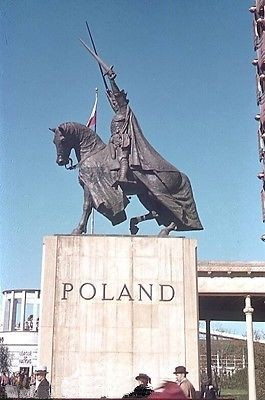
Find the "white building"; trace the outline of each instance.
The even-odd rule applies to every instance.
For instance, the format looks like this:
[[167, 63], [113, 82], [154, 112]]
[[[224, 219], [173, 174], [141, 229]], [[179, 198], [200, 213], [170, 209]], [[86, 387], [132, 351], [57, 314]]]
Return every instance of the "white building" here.
[[32, 371], [37, 365], [38, 335], [39, 314], [40, 300], [40, 290], [36, 289], [17, 289], [13, 290], [5, 290], [3, 293], [3, 310], [2, 325], [0, 329], [0, 338], [4, 345], [8, 346], [12, 359], [11, 372], [23, 371], [31, 376]]

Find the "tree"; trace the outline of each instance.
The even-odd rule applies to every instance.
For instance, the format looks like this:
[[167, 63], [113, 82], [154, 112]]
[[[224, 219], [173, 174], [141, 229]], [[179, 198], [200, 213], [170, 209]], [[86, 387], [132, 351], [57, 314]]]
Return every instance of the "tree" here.
[[0, 344], [0, 371], [9, 373], [10, 372], [11, 360], [11, 356], [8, 347], [3, 344], [3, 339]]
[[256, 383], [257, 395], [257, 399], [264, 399], [265, 395], [265, 390], [264, 386], [265, 378], [265, 369], [264, 365], [265, 351], [265, 345], [261, 343], [256, 343], [254, 344], [255, 358], [255, 369]]

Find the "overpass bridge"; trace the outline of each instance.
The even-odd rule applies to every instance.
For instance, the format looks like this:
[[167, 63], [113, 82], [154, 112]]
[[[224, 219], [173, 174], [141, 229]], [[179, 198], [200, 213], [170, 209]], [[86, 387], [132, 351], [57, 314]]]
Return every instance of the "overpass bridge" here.
[[253, 309], [252, 317], [254, 322], [265, 322], [265, 262], [219, 261], [198, 261], [198, 280], [199, 310], [200, 320], [211, 321], [245, 321], [245, 315], [243, 311], [245, 305], [245, 299], [250, 296]]
[[235, 261], [231, 262], [223, 261], [199, 261], [197, 265], [198, 277], [199, 313], [200, 320], [205, 320], [206, 324], [206, 341], [207, 375], [209, 380], [212, 381], [211, 331], [210, 325], [211, 321], [241, 321], [246, 320], [247, 341], [248, 363], [249, 398], [256, 400], [254, 348], [253, 341], [253, 326], [252, 322], [265, 322], [265, 262], [247, 262]]

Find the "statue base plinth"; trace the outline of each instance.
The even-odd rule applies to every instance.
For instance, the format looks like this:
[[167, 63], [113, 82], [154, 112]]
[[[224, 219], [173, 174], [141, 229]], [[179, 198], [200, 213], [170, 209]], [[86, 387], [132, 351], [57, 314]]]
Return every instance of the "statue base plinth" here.
[[197, 390], [199, 385], [198, 320], [198, 303], [196, 253], [196, 241], [192, 239], [167, 237], [97, 236], [65, 236], [47, 236], [44, 241], [41, 294], [41, 311], [39, 341], [39, 362], [48, 366], [53, 397], [83, 398], [120, 397], [129, 392], [137, 385], [135, 378], [140, 372], [151, 376], [153, 388], [157, 386], [165, 379], [176, 380], [173, 371], [177, 365], [185, 365], [189, 373], [189, 378]]

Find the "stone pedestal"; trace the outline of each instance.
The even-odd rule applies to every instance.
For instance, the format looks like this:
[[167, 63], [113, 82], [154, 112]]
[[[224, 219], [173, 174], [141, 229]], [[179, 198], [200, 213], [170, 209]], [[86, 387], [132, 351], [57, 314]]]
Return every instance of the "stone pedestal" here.
[[175, 379], [173, 372], [176, 365], [185, 365], [189, 372], [189, 378], [197, 390], [199, 385], [198, 324], [198, 302], [196, 256], [196, 241], [191, 239], [175, 238], [116, 236], [67, 236], [46, 237], [44, 241], [41, 294], [41, 312], [39, 342], [39, 362], [48, 366], [50, 372], [48, 377], [51, 382], [53, 397], [94, 398], [103, 396], [112, 397], [119, 397], [133, 390], [137, 383], [134, 378], [139, 372], [146, 373], [152, 377], [152, 386], [156, 386], [164, 379]]

